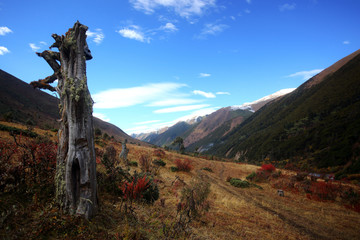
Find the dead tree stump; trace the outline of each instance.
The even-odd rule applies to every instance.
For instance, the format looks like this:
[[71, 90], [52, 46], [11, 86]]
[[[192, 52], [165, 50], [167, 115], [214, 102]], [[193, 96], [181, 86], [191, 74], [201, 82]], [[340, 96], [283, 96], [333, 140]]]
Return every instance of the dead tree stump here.
[[[50, 48], [58, 48], [59, 52], [56, 52], [47, 50], [36, 54], [45, 59], [50, 66], [54, 70], [54, 74], [44, 79], [30, 83], [34, 87], [46, 89], [58, 92], [60, 99], [60, 107], [61, 125], [58, 134], [59, 140], [55, 181], [56, 187], [56, 199], [61, 209], [65, 212], [72, 214], [77, 214], [89, 219], [96, 213], [98, 206], [96, 172], [92, 110], [93, 102], [87, 85], [86, 68], [86, 60], [92, 59], [91, 53], [86, 42], [86, 32], [88, 27], [76, 22], [73, 27], [65, 35], [59, 36], [56, 34], [51, 34], [55, 41]], [[57, 79], [58, 83], [55, 88], [49, 85]]]

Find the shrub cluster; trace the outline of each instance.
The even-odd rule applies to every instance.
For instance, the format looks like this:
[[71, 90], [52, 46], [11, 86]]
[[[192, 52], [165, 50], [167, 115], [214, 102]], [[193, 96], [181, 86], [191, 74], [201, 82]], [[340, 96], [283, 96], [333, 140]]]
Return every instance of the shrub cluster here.
[[53, 191], [52, 185], [56, 167], [57, 144], [45, 138], [28, 139], [21, 136], [17, 136], [13, 135], [14, 139], [14, 142], [7, 142], [0, 140], [0, 192], [39, 192], [46, 193], [46, 191]]
[[275, 171], [277, 169], [271, 164], [263, 164], [260, 169], [259, 171], [262, 171], [271, 173]]
[[[118, 163], [117, 153], [114, 147], [110, 145], [106, 147], [104, 152], [97, 150], [97, 154], [101, 155], [101, 163], [103, 164], [106, 170], [106, 173], [97, 172], [97, 177], [100, 191], [104, 191], [111, 194], [115, 196], [120, 196], [123, 194], [118, 187], [118, 183], [130, 178], [130, 174], [119, 166]], [[100, 156], [97, 156], [98, 159]]]
[[200, 170], [202, 170], [210, 172], [214, 172], [213, 171], [212, 169], [208, 167], [205, 167]]
[[301, 193], [306, 194], [307, 198], [312, 200], [319, 201], [337, 201], [341, 203], [346, 207], [355, 211], [360, 212], [360, 192], [352, 187], [347, 185], [343, 185], [341, 182], [325, 181], [312, 181], [306, 178], [304, 173], [300, 173], [295, 176], [291, 177], [287, 176], [274, 179], [271, 183], [272, 187], [289, 191], [296, 193]]
[[154, 165], [163, 167], [167, 165], [166, 164], [163, 160], [159, 159], [157, 159], [153, 161], [153, 163]]
[[231, 178], [229, 182], [230, 182], [230, 184], [236, 187], [241, 188], [246, 188], [250, 187], [250, 183], [247, 181], [236, 178]]
[[143, 154], [142, 154], [139, 159], [139, 163], [140, 167], [143, 172], [149, 172], [151, 171], [152, 161], [151, 157], [149, 155]]
[[192, 163], [189, 159], [179, 160], [181, 159], [177, 159], [176, 158], [175, 163], [177, 170], [178, 171], [190, 172], [193, 168]]
[[166, 154], [165, 153], [162, 149], [155, 149], [153, 153], [153, 154], [155, 157], [164, 158]]
[[135, 173], [131, 181], [127, 181], [123, 182], [123, 184], [119, 186], [120, 190], [122, 191], [123, 199], [131, 202], [136, 201], [143, 201], [150, 204], [157, 200], [159, 197], [159, 192], [157, 184], [153, 181], [153, 179], [148, 176], [144, 174], [139, 174]]

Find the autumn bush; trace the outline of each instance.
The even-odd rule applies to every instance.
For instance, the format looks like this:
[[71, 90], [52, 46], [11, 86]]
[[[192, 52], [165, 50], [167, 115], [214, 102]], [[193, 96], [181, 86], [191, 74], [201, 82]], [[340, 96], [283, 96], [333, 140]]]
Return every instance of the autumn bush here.
[[105, 168], [105, 173], [97, 171], [97, 177], [99, 186], [99, 190], [106, 192], [115, 196], [122, 196], [122, 191], [118, 188], [118, 184], [126, 180], [130, 179], [130, 174], [125, 170], [118, 165], [119, 161], [118, 161], [116, 149], [112, 145], [108, 145], [103, 153], [99, 149], [97, 152], [102, 154], [101, 161]]
[[165, 153], [163, 150], [158, 148], [159, 149], [155, 149], [153, 152], [153, 156], [161, 158], [164, 158], [166, 154]]
[[174, 162], [178, 171], [190, 172], [193, 168], [191, 160], [187, 159], [182, 160], [180, 159], [176, 159], [175, 162]]
[[147, 172], [151, 172], [152, 160], [150, 156], [146, 154], [142, 154], [140, 157], [138, 162], [139, 162], [140, 167], [142, 171], [146, 173]]
[[341, 184], [339, 183], [325, 182], [322, 181], [318, 182], [311, 182], [310, 193], [309, 195], [308, 193], [308, 198], [321, 201], [326, 200], [335, 200], [338, 195], [340, 194]]
[[56, 167], [56, 162], [57, 144], [46, 138], [38, 137], [34, 139], [30, 138], [25, 138], [21, 135], [13, 135], [14, 141], [10, 142], [0, 141], [0, 189], [5, 192], [41, 192], [52, 191], [52, 185]]
[[[181, 196], [180, 200], [176, 206], [176, 215], [170, 223], [163, 222], [163, 231], [164, 239], [190, 239], [191, 231], [191, 227], [190, 223], [194, 221], [200, 221], [204, 214], [210, 210], [210, 204], [208, 200], [208, 197], [210, 193], [210, 183], [204, 181], [200, 178], [196, 178], [195, 180], [191, 181], [189, 185], [184, 186], [181, 192]], [[206, 223], [203, 220], [202, 223]]]
[[263, 164], [260, 169], [260, 171], [263, 171], [271, 173], [275, 171], [277, 169], [271, 164]]
[[122, 196], [124, 200], [127, 200], [131, 202], [136, 201], [143, 201], [147, 203], [152, 203], [158, 199], [159, 197], [159, 192], [157, 184], [154, 181], [151, 177], [146, 175], [147, 174], [139, 174], [135, 173], [131, 181], [126, 181], [122, 183], [119, 187], [122, 192]]
[[[257, 182], [266, 181], [273, 175], [275, 174], [276, 168], [271, 164], [263, 164], [257, 171], [252, 173], [246, 177], [247, 179], [248, 180]], [[276, 177], [278, 177], [277, 175]]]

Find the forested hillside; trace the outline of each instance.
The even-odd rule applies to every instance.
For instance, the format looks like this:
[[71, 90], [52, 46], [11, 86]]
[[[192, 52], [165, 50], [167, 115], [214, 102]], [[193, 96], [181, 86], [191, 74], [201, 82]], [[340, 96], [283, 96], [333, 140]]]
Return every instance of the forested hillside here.
[[349, 58], [340, 66], [336, 64], [325, 70], [326, 75], [320, 79], [318, 75], [309, 80], [292, 93], [273, 103], [262, 108], [227, 136], [218, 139], [209, 153], [231, 157], [237, 160], [258, 163], [265, 161], [275, 161], [280, 167], [291, 163], [300, 168], [305, 169], [329, 168], [332, 172], [337, 172], [339, 176], [345, 173], [360, 173], [360, 56], [358, 51]]

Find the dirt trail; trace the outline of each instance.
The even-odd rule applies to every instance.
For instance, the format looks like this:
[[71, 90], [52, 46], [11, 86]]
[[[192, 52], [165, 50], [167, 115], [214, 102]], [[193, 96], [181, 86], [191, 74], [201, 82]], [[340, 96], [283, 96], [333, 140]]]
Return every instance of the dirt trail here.
[[[240, 192], [239, 189], [232, 187], [222, 180], [223, 176], [222, 175], [225, 170], [221, 170], [219, 176], [211, 175], [207, 175], [212, 184], [216, 184], [232, 196], [236, 196], [236, 198], [244, 200], [250, 204], [252, 204], [257, 207], [271, 214], [276, 216], [283, 221], [283, 223], [288, 225], [296, 229], [299, 233], [307, 235], [310, 239], [330, 239], [329, 236], [325, 236], [318, 234], [315, 230], [309, 229], [309, 226], [305, 226], [301, 223], [307, 222], [311, 225], [316, 225], [316, 223], [309, 223], [310, 220], [298, 215], [294, 215], [294, 213], [279, 208], [279, 206], [274, 206], [268, 207], [261, 203], [262, 199], [261, 200], [261, 196], [256, 196], [251, 193], [245, 192]], [[226, 167], [223, 165], [222, 163], [222, 167]]]

